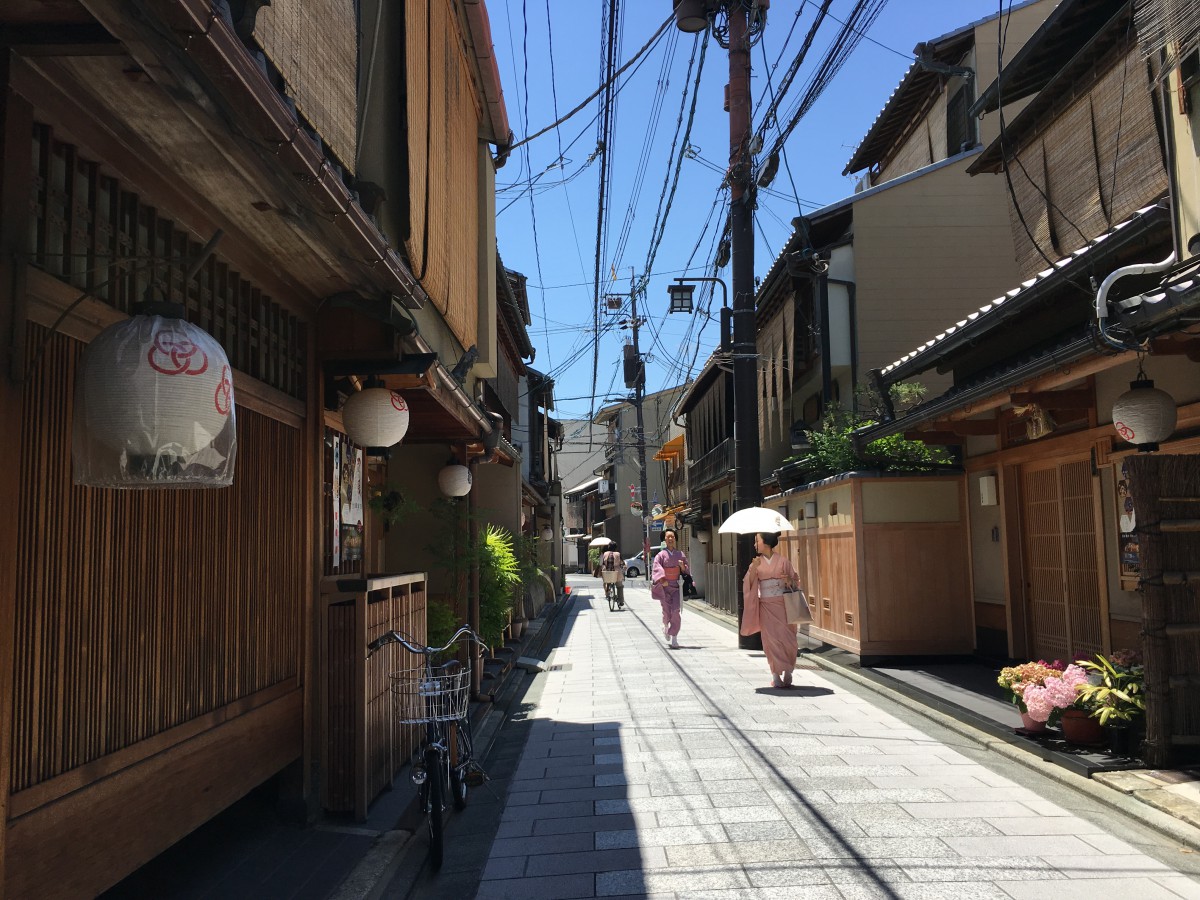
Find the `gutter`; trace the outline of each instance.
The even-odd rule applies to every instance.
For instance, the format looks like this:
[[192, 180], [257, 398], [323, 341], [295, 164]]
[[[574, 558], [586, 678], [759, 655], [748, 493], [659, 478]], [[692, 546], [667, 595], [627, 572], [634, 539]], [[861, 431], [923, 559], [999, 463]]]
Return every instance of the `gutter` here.
[[464, 7], [476, 62], [483, 82], [482, 86], [492, 132], [497, 149], [497, 154], [494, 160], [496, 168], [501, 168], [506, 163], [514, 137], [509, 125], [491, 33], [489, 19], [484, 0], [463, 0]]
[[317, 208], [332, 216], [333, 225], [373, 271], [379, 272], [387, 288], [401, 294], [410, 308], [422, 308], [430, 299], [421, 285], [329, 164], [317, 142], [302, 129], [300, 124], [224, 18], [214, 14], [209, 0], [176, 0], [168, 9], [176, 11], [169, 24], [184, 43], [174, 48], [195, 64], [251, 127], [250, 137], [275, 148], [280, 171], [290, 173]]
[[[491, 434], [494, 429], [492, 422], [470, 397], [459, 383], [438, 359], [435, 369], [436, 373], [443, 386], [449, 391], [480, 427], [482, 437]], [[417, 334], [406, 339], [415, 347], [416, 352], [436, 355], [436, 352], [421, 335]]]

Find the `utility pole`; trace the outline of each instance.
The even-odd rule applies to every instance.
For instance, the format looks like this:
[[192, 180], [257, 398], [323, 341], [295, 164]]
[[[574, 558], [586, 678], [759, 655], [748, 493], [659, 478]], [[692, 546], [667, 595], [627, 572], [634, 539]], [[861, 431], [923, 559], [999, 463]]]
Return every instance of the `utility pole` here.
[[639, 340], [639, 332], [640, 322], [637, 309], [637, 286], [631, 283], [631, 323], [633, 348], [636, 367], [634, 390], [634, 400], [637, 434], [637, 460], [640, 478], [640, 492], [642, 507], [641, 525], [643, 544], [643, 568], [647, 581], [650, 575], [649, 509], [643, 405], [645, 385], [645, 365], [640, 353]]
[[[749, 145], [751, 137], [751, 108], [750, 85], [751, 66], [748, 4], [733, 0], [725, 6], [728, 20], [730, 159], [733, 321], [734, 458], [735, 466], [734, 506], [738, 510], [761, 504], [760, 459], [757, 406], [757, 364], [754, 269], [753, 177]], [[737, 569], [739, 576], [746, 572], [753, 557], [752, 536], [739, 535], [737, 541]], [[739, 648], [756, 649], [762, 647], [759, 635], [743, 636], [739, 634]], [[744, 611], [742, 580], [736, 578], [739, 631]]]

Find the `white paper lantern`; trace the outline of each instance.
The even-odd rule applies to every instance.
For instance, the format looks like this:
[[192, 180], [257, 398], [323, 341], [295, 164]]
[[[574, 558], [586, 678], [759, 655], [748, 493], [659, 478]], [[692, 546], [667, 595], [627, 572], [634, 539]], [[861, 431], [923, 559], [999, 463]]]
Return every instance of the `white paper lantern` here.
[[457, 464], [449, 464], [440, 471], [438, 477], [438, 484], [443, 494], [452, 497], [458, 497], [465, 496], [472, 489], [473, 477], [468, 467]]
[[547, 525], [542, 528], [541, 535], [542, 540], [547, 542], [552, 541], [554, 535], [552, 526]]
[[1120, 396], [1113, 405], [1112, 415], [1114, 427], [1123, 440], [1137, 445], [1141, 451], [1153, 451], [1174, 432], [1177, 421], [1177, 409], [1174, 399], [1166, 392], [1155, 388], [1152, 379], [1138, 379], [1130, 383], [1131, 389]]
[[80, 361], [76, 387], [77, 406], [75, 428], [76, 482], [95, 486], [132, 487], [226, 485], [232, 483], [235, 438], [232, 427], [235, 407], [232, 370], [221, 346], [210, 334], [180, 318], [140, 315], [106, 328], [88, 345]]
[[348, 398], [342, 409], [343, 423], [348, 437], [356, 444], [362, 447], [390, 447], [400, 442], [407, 432], [410, 420], [410, 413], [406, 402], [399, 393], [380, 387], [371, 387], [358, 392]]

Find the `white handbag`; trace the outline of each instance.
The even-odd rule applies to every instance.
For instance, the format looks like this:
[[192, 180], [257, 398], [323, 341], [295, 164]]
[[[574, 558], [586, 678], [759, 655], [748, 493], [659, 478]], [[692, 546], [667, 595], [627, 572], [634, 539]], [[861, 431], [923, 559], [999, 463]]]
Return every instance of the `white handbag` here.
[[810, 609], [804, 592], [800, 589], [793, 591], [787, 591], [782, 594], [784, 602], [787, 624], [808, 624], [813, 621]]

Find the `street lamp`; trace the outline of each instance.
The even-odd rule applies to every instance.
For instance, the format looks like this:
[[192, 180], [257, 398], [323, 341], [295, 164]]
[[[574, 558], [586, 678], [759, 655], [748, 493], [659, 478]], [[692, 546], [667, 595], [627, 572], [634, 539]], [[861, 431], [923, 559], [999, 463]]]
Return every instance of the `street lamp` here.
[[694, 284], [678, 282], [668, 285], [668, 292], [670, 300], [669, 313], [674, 313], [678, 312], [687, 313], [693, 312], [693, 302]]
[[732, 313], [728, 304], [728, 290], [723, 280], [713, 277], [676, 277], [675, 283], [667, 285], [671, 305], [669, 312], [693, 312], [692, 297], [694, 290], [693, 283], [713, 283], [721, 286], [723, 297], [720, 317], [721, 351], [728, 351], [730, 343], [731, 321]]

